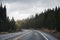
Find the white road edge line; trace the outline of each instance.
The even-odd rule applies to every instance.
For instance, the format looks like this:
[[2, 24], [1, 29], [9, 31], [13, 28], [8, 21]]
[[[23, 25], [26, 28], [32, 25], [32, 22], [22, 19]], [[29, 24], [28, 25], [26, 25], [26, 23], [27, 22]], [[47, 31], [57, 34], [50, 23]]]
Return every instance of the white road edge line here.
[[47, 40], [49, 39], [44, 35], [44, 34], [39, 31], [38, 32]]

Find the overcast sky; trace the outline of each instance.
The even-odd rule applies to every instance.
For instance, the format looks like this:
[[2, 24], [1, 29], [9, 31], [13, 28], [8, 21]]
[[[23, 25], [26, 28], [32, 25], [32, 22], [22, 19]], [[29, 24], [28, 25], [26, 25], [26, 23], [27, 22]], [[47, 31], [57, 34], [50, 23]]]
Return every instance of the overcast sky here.
[[6, 4], [7, 12], [7, 16], [9, 16], [10, 20], [13, 16], [15, 20], [20, 19], [24, 19], [31, 16], [32, 15], [36, 15], [34, 14], [39, 13], [45, 10], [46, 9], [51, 8], [55, 8], [56, 6], [60, 6], [60, 0], [0, 0], [0, 4], [2, 2], [5, 6]]

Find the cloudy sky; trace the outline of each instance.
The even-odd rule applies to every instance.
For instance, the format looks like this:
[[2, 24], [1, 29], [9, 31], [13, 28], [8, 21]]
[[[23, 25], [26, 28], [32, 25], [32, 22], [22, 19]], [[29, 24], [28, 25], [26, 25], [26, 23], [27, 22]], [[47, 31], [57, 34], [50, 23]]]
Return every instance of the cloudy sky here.
[[34, 14], [39, 13], [45, 10], [46, 9], [51, 8], [55, 8], [56, 6], [60, 6], [60, 0], [0, 0], [0, 4], [2, 2], [5, 6], [6, 4], [7, 12], [7, 16], [9, 16], [10, 20], [13, 16], [15, 20], [20, 19], [24, 19], [31, 16], [32, 15], [36, 15]]

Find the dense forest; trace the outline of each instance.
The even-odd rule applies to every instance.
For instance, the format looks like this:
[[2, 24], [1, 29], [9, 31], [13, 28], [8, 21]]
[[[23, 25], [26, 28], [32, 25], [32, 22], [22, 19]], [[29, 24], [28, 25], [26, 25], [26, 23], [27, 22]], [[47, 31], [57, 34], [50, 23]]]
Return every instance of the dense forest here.
[[34, 17], [27, 19], [26, 18], [26, 22], [24, 22], [19, 26], [22, 28], [32, 28], [36, 29], [40, 28], [38, 29], [43, 28], [53, 29], [57, 31], [60, 31], [60, 7], [55, 7], [57, 8], [48, 9], [43, 12], [39, 13], [41, 14], [36, 14], [35, 17]]
[[11, 32], [15, 31], [19, 29], [19, 30], [24, 28], [25, 29], [33, 28], [36, 29], [46, 28], [49, 29], [53, 29], [57, 31], [60, 31], [60, 7], [58, 7], [50, 9], [45, 10], [45, 11], [35, 15], [36, 16], [23, 20], [25, 21], [20, 21], [16, 22], [18, 23], [17, 25], [15, 21], [13, 17], [10, 21], [9, 17], [7, 17], [6, 13], [7, 9], [6, 11], [6, 6], [2, 7], [2, 3], [0, 6], [0, 32], [5, 32], [6, 31]]
[[10, 21], [9, 17], [7, 17], [6, 12], [7, 14], [6, 10], [7, 12], [6, 7], [6, 6], [3, 7], [1, 2], [0, 9], [0, 32], [11, 32], [16, 31], [17, 26], [16, 25], [14, 18], [13, 17]]

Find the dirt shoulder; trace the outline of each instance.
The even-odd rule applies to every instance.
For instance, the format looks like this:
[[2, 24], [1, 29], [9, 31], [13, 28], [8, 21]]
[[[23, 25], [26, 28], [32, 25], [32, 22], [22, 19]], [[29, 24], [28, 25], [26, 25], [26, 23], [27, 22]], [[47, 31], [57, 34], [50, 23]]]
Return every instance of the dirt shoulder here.
[[60, 39], [60, 32], [54, 31], [56, 30], [51, 30], [43, 28], [43, 29], [40, 30], [51, 34], [59, 39]]
[[9, 32], [0, 32], [0, 34], [9, 34]]

